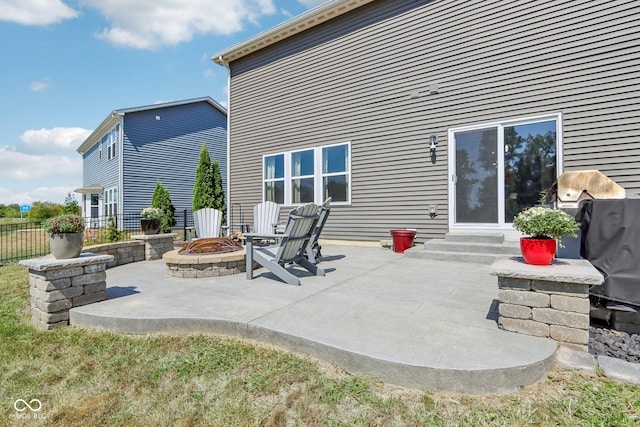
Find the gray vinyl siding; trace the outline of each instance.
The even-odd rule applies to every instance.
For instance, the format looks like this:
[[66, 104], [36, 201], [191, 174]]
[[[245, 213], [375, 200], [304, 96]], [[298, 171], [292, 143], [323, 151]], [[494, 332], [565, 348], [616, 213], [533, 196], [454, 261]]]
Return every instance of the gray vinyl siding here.
[[226, 116], [206, 101], [170, 107], [127, 113], [124, 120], [123, 185], [122, 189], [124, 213], [138, 213], [145, 207], [149, 206], [158, 180], [167, 189], [178, 216], [185, 209], [191, 210], [195, 173], [199, 160], [201, 146], [206, 143], [211, 160], [219, 162], [225, 193], [227, 176], [226, 141]]
[[[89, 149], [83, 156], [83, 186], [88, 186], [94, 184], [99, 184], [103, 186], [105, 190], [112, 188], [117, 186], [119, 181], [118, 172], [118, 156], [112, 159], [108, 159], [107, 150], [107, 144], [103, 146], [102, 158], [100, 158], [100, 143], [98, 142]], [[118, 151], [121, 148], [117, 147]]]
[[[640, 194], [640, 25], [640, 1], [532, 1], [411, 1], [379, 0], [231, 63], [230, 158], [230, 204], [241, 205], [247, 222], [251, 207], [262, 200], [262, 155], [350, 141], [352, 153], [352, 205], [333, 208], [323, 234], [325, 238], [364, 240], [388, 239], [391, 228], [417, 228], [419, 242], [448, 232], [448, 183], [447, 130], [456, 127], [562, 112], [564, 170], [599, 169], [626, 188], [629, 194]], [[432, 133], [439, 138], [436, 159], [430, 158], [427, 140]], [[434, 220], [428, 216], [429, 205], [437, 205], [439, 214]], [[438, 94], [428, 94], [431, 84], [438, 84]]]

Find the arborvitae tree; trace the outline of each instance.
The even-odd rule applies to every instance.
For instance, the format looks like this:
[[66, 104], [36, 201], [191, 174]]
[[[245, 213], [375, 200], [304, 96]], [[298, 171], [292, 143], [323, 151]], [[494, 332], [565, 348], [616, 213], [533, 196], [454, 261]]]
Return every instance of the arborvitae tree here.
[[175, 208], [172, 203], [167, 189], [158, 180], [152, 199], [152, 207], [158, 208], [162, 210], [164, 214], [162, 219], [161, 228], [161, 233], [169, 233], [172, 231], [172, 227], [176, 224], [175, 215]]
[[107, 243], [114, 243], [120, 241], [123, 237], [124, 233], [118, 230], [115, 217], [111, 214], [108, 219], [108, 224], [105, 239]]
[[212, 169], [213, 181], [213, 195], [214, 203], [213, 207], [223, 212], [222, 224], [226, 224], [226, 209], [225, 196], [223, 187], [221, 174], [218, 161], [214, 161]]
[[193, 194], [193, 212], [203, 208], [216, 208], [214, 186], [214, 175], [208, 151], [206, 145], [203, 143], [200, 155], [199, 163], [196, 172]]

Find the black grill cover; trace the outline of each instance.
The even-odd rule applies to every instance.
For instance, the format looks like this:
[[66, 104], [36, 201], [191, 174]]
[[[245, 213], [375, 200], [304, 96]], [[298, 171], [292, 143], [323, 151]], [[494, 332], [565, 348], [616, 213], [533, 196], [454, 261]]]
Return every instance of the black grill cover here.
[[602, 273], [605, 279], [604, 284], [591, 287], [590, 293], [615, 301], [640, 306], [640, 199], [595, 199], [581, 201], [577, 218], [581, 223], [581, 243], [580, 254]]

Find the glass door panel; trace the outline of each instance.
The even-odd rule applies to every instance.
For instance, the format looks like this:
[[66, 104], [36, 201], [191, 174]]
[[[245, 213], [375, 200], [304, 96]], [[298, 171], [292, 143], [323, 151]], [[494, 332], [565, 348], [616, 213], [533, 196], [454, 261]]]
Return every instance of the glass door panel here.
[[555, 181], [557, 176], [556, 163], [556, 120], [504, 127], [504, 153], [505, 223], [511, 223], [515, 215], [522, 210], [540, 203], [541, 193], [550, 188]]
[[455, 133], [455, 175], [456, 179], [455, 190], [455, 223], [498, 223], [498, 205], [498, 178], [497, 127], [478, 130], [459, 132]]

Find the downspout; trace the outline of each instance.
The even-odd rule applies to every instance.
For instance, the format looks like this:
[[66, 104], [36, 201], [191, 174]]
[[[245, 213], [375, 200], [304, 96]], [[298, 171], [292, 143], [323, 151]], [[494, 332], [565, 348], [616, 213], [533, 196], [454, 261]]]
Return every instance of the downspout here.
[[231, 202], [230, 198], [231, 192], [230, 165], [230, 128], [231, 106], [231, 91], [230, 87], [231, 83], [231, 73], [229, 64], [225, 61], [221, 55], [217, 58], [223, 65], [227, 71], [227, 85], [228, 89], [227, 94], [227, 127], [226, 131], [227, 135], [227, 153], [226, 157], [227, 193], [226, 215], [229, 236], [233, 231], [230, 227], [232, 219], [231, 214]]
[[[117, 212], [117, 217], [123, 218], [124, 212], [124, 173], [123, 169], [124, 151], [124, 114], [113, 112], [112, 115], [113, 118], [119, 117], [118, 145], [119, 146], [118, 153], [118, 183], [117, 187], [118, 191]], [[123, 224], [119, 224], [119, 228], [123, 226]]]

